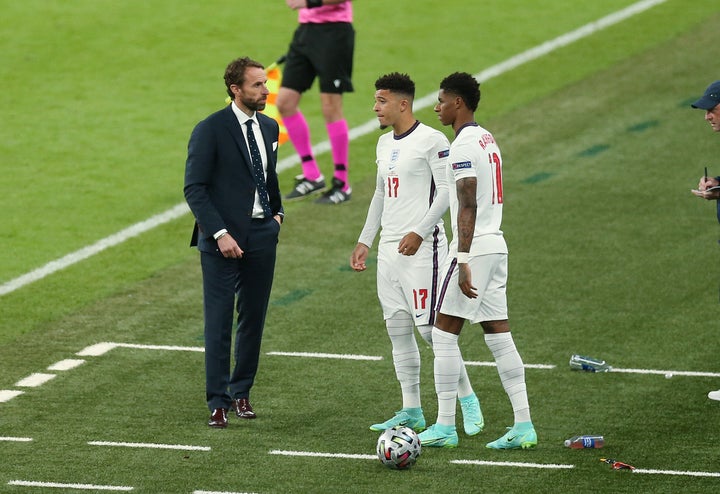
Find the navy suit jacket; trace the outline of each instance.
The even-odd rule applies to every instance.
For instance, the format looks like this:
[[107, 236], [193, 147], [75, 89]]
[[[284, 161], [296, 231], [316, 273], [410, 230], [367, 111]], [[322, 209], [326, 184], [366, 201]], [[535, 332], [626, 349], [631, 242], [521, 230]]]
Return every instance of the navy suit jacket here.
[[[192, 133], [188, 145], [188, 157], [186, 162], [184, 192], [186, 200], [196, 220], [190, 245], [204, 252], [219, 253], [218, 247], [213, 235], [221, 229], [227, 229], [242, 250], [246, 249], [249, 229], [255, 198], [256, 185], [253, 177], [251, 160], [240, 124], [230, 104], [197, 124]], [[258, 112], [257, 117], [265, 145], [268, 162], [266, 183], [272, 215], [282, 214], [283, 210], [276, 169], [279, 128], [275, 120]]]

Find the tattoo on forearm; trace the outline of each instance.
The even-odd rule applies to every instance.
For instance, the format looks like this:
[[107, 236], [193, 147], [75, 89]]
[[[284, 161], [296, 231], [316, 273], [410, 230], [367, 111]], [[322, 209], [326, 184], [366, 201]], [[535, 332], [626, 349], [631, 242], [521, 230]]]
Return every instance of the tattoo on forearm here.
[[476, 200], [477, 182], [476, 178], [464, 178], [456, 181], [456, 187], [459, 205], [458, 212], [458, 251], [463, 252], [469, 252], [474, 234], [477, 204]]

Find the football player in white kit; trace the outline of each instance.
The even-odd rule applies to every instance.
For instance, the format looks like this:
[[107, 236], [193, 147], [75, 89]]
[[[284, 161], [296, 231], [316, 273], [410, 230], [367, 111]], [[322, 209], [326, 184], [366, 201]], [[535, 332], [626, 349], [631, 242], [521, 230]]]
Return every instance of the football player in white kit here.
[[455, 447], [459, 443], [455, 427], [455, 397], [460, 374], [458, 337], [465, 322], [481, 324], [485, 334], [485, 340], [495, 359], [502, 384], [510, 400], [514, 413], [514, 424], [504, 436], [486, 445], [490, 449], [526, 449], [537, 445], [537, 435], [531, 420], [523, 363], [510, 332], [508, 321], [506, 295], [508, 249], [501, 230], [503, 195], [501, 154], [492, 134], [477, 124], [474, 115], [480, 100], [479, 83], [469, 73], [453, 73], [441, 82], [436, 112], [443, 125], [451, 125], [455, 133], [447, 166], [453, 236], [443, 276], [432, 337], [435, 360], [434, 374], [438, 399], [438, 421], [419, 435], [423, 447]]
[[[375, 84], [375, 111], [382, 128], [392, 127], [392, 131], [380, 136], [376, 149], [377, 175], [376, 188], [368, 210], [366, 221], [350, 260], [351, 267], [356, 271], [364, 271], [369, 250], [379, 229], [381, 233], [378, 247], [377, 290], [392, 347], [393, 360], [397, 378], [401, 386], [403, 406], [391, 419], [369, 426], [372, 431], [381, 431], [397, 425], [404, 425], [422, 432], [426, 424], [420, 401], [420, 355], [413, 329], [414, 325], [426, 341], [431, 344], [440, 268], [446, 260], [448, 248], [442, 218], [448, 206], [447, 174], [446, 170], [449, 142], [443, 133], [417, 121], [412, 112], [415, 84], [406, 74], [392, 73], [380, 77]], [[480, 433], [484, 424], [479, 402], [471, 386], [459, 352], [456, 361], [461, 370], [456, 383], [456, 393], [460, 399], [466, 434], [473, 435]]]

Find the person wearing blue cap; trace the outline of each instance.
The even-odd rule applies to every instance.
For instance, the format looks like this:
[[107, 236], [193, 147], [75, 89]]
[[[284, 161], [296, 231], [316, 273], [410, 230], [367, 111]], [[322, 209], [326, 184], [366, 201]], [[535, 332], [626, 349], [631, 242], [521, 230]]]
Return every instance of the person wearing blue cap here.
[[[709, 85], [702, 97], [690, 105], [694, 108], [705, 110], [705, 119], [710, 125], [715, 132], [720, 132], [720, 79]], [[696, 196], [709, 200], [720, 200], [720, 180], [720, 176], [716, 177], [708, 177], [706, 172], [700, 179], [697, 189], [691, 191]], [[720, 201], [718, 201], [717, 206], [718, 221], [720, 221]], [[720, 400], [720, 392], [718, 392], [718, 400]]]
[[[720, 132], [720, 79], [709, 85], [702, 97], [690, 105], [694, 108], [705, 110], [705, 119], [710, 125], [715, 132]], [[697, 190], [692, 190], [693, 195], [709, 200], [717, 200], [717, 213], [719, 223], [720, 221], [720, 176], [714, 177], [707, 177], [707, 167], [705, 173], [700, 179]], [[720, 401], [720, 390], [708, 392], [708, 398], [716, 401]]]

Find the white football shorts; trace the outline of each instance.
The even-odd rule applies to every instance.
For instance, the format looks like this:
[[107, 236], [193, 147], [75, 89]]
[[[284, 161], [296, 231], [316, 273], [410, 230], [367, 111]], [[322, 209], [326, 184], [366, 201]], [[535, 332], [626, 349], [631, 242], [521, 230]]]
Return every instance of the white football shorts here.
[[472, 285], [477, 289], [478, 297], [473, 299], [467, 297], [461, 290], [458, 283], [458, 270], [455, 258], [448, 258], [443, 272], [444, 276], [441, 282], [439, 301], [437, 307], [437, 311], [447, 315], [460, 317], [472, 323], [503, 320], [508, 319], [506, 290], [508, 271], [508, 255], [497, 253], [470, 257], [469, 262], [472, 273]]
[[377, 286], [378, 296], [385, 321], [400, 311], [404, 311], [410, 314], [416, 326], [434, 323], [435, 309], [438, 299], [438, 289], [442, 267], [445, 263], [448, 249], [446, 237], [442, 235], [435, 240], [425, 240], [413, 256], [400, 255], [397, 251], [398, 242], [380, 243], [378, 247]]

